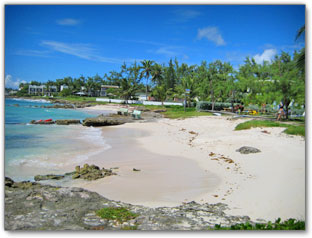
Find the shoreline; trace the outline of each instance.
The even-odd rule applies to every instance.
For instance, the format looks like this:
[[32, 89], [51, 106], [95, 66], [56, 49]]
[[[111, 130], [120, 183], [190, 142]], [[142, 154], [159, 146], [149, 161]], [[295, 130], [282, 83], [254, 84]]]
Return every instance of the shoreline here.
[[[299, 136], [292, 136], [281, 133], [285, 128], [264, 128], [269, 133], [263, 133], [261, 127], [242, 131], [233, 131], [236, 125], [249, 119], [226, 120], [230, 117], [224, 117], [202, 116], [182, 120], [160, 119], [155, 122], [129, 123], [110, 128], [104, 128], [103, 131], [108, 130], [122, 129], [126, 130], [130, 129], [136, 131], [146, 131], [149, 135], [134, 137], [140, 148], [164, 157], [171, 156], [182, 157], [196, 164], [203, 171], [211, 172], [221, 179], [216, 187], [203, 192], [198, 196], [194, 196], [185, 202], [192, 200], [201, 203], [205, 202], [212, 203], [225, 203], [229, 205], [228, 215], [247, 215], [254, 219], [276, 220], [280, 216], [283, 220], [292, 217], [298, 219], [305, 219], [305, 139]], [[242, 146], [252, 146], [260, 149], [261, 153], [245, 155], [235, 151]], [[222, 157], [233, 159], [234, 163], [226, 163]], [[97, 108], [105, 108], [106, 104]], [[93, 185], [95, 189], [100, 185]], [[156, 204], [160, 206], [165, 204], [160, 203]], [[100, 180], [94, 184], [101, 183]], [[111, 181], [110, 187], [114, 185]], [[215, 154], [210, 156], [211, 152]], [[105, 196], [105, 192], [101, 193]]]
[[[230, 215], [247, 215], [253, 220], [274, 220], [278, 218], [286, 219], [291, 218], [305, 220], [305, 139], [299, 136], [292, 136], [281, 133], [285, 128], [264, 128], [267, 133], [263, 133], [263, 128], [256, 128], [240, 131], [234, 131], [235, 125], [248, 120], [243, 118], [233, 120], [229, 117], [201, 116], [181, 120], [164, 118], [151, 121], [144, 120], [116, 126], [101, 128], [102, 136], [112, 148], [106, 150], [90, 156], [81, 164], [76, 161], [72, 161], [68, 168], [74, 169], [75, 165], [94, 164], [104, 168], [119, 167], [118, 176], [113, 176], [89, 182], [78, 180], [60, 182], [61, 186], [80, 187], [96, 192], [109, 199], [152, 207], [175, 206], [194, 201], [201, 204], [206, 203], [212, 204], [223, 203], [228, 204], [228, 210], [224, 211]], [[97, 105], [79, 110], [97, 113], [114, 109], [117, 111], [122, 105]], [[243, 146], [252, 146], [260, 149], [261, 153], [244, 155], [236, 151]], [[134, 173], [133, 168], [141, 169]], [[234, 161], [229, 164], [228, 159]]]

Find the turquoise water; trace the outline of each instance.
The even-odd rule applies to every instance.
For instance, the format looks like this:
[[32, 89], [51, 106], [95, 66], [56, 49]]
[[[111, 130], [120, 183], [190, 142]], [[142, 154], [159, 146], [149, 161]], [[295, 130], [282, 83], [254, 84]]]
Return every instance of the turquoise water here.
[[57, 125], [32, 125], [28, 123], [32, 120], [47, 119], [78, 119], [82, 120], [88, 117], [93, 117], [97, 115], [84, 112], [80, 110], [40, 108], [40, 106], [47, 105], [53, 105], [46, 101], [29, 101], [25, 100], [5, 99], [5, 175], [11, 177], [16, 180], [33, 179], [33, 176], [39, 173], [58, 173], [68, 171], [70, 165], [76, 161], [78, 163], [87, 160], [88, 154], [97, 150], [107, 147], [101, 135], [101, 131], [96, 128], [87, 128], [80, 125], [63, 126]]

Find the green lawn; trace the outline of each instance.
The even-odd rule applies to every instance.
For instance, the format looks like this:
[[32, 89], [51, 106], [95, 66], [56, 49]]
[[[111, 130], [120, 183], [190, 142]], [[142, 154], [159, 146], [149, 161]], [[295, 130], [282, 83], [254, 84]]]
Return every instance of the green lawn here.
[[211, 116], [212, 114], [213, 113], [205, 112], [200, 112], [196, 111], [196, 108], [186, 108], [185, 112], [184, 109], [184, 107], [180, 106], [159, 106], [149, 105], [145, 105], [144, 107], [151, 110], [166, 110], [166, 112], [161, 112], [164, 116], [164, 117], [172, 119], [181, 119], [198, 116]]
[[294, 135], [298, 135], [305, 136], [305, 126], [304, 124], [294, 125], [273, 121], [257, 120], [251, 120], [243, 123], [238, 124], [235, 129], [236, 130], [243, 130], [258, 127], [285, 127], [284, 133]]

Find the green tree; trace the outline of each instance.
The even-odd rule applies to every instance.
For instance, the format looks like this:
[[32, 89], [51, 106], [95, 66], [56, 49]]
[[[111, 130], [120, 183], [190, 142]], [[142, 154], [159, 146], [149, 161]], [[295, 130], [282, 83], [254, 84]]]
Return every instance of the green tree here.
[[144, 77], [145, 77], [146, 81], [146, 99], [148, 96], [148, 81], [153, 70], [153, 65], [154, 61], [148, 60], [143, 60], [145, 61], [141, 61], [142, 66], [139, 68], [144, 69], [141, 72], [141, 78]]
[[[296, 64], [299, 69], [303, 71], [305, 70], [305, 46], [301, 51], [298, 58], [297, 59]], [[296, 40], [298, 40], [304, 33], [305, 35], [305, 25], [303, 25], [298, 31], [296, 36]]]
[[157, 101], [161, 101], [163, 106], [163, 102], [166, 100], [168, 92], [166, 89], [165, 85], [163, 84], [161, 85], [159, 85], [155, 87], [154, 88], [152, 92], [152, 94], [155, 98]]
[[305, 87], [304, 82], [301, 78], [302, 76], [296, 66], [296, 62], [288, 53], [282, 52], [280, 56], [276, 56], [272, 64], [272, 77], [274, 81], [275, 88], [273, 89], [276, 93], [276, 98], [282, 101], [285, 107], [286, 111], [286, 119], [288, 119], [289, 104], [292, 100], [304, 102], [305, 93], [304, 92]]
[[217, 60], [209, 64], [208, 75], [209, 86], [211, 97], [212, 106], [212, 110], [214, 110], [214, 105], [216, 101], [223, 101], [227, 98], [228, 94], [228, 87], [229, 80], [232, 76], [233, 70], [232, 66], [228, 63], [223, 63], [219, 60]]
[[121, 77], [119, 95], [127, 101], [133, 97], [135, 96], [135, 95], [138, 91], [140, 87], [139, 82], [140, 84], [140, 68], [135, 61], [130, 67], [127, 67], [125, 63], [122, 65], [121, 70], [121, 74], [120, 72]]
[[153, 67], [151, 72], [152, 78], [151, 80], [158, 85], [164, 84], [163, 83], [164, 77], [163, 73], [164, 74], [162, 66], [159, 64], [155, 63]]

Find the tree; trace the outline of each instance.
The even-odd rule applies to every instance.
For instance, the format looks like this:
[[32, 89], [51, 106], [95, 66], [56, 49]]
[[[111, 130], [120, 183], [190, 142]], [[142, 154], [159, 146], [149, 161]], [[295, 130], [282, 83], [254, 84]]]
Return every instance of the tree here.
[[158, 85], [164, 84], [163, 83], [164, 77], [163, 73], [164, 74], [162, 66], [156, 63], [155, 63], [153, 67], [151, 72], [152, 78], [151, 80]]
[[166, 90], [165, 85], [159, 85], [155, 87], [154, 88], [152, 92], [152, 94], [155, 98], [157, 100], [162, 102], [162, 104], [163, 106], [163, 102], [166, 100], [168, 91]]
[[209, 64], [208, 75], [209, 87], [211, 94], [212, 110], [214, 110], [214, 105], [217, 100], [219, 100], [223, 101], [227, 98], [228, 92], [228, 88], [227, 86], [229, 82], [229, 80], [232, 76], [233, 70], [232, 66], [228, 63], [223, 63], [219, 60], [217, 60]]
[[142, 66], [140, 68], [144, 70], [141, 73], [141, 78], [144, 77], [146, 78], [146, 99], [148, 96], [148, 81], [150, 76], [153, 69], [153, 65], [154, 61], [148, 60], [143, 60], [145, 61], [141, 61]]
[[167, 90], [168, 89], [172, 88], [170, 89], [174, 90], [176, 83], [176, 73], [172, 59], [170, 59], [168, 67], [165, 67], [164, 70], [164, 82], [166, 86]]
[[122, 65], [121, 70], [121, 74], [120, 72], [121, 77], [119, 95], [127, 101], [137, 93], [140, 87], [139, 85], [140, 81], [140, 67], [138, 66], [136, 62], [135, 62], [129, 67], [127, 67], [125, 63]]
[[285, 107], [286, 115], [286, 119], [288, 119], [289, 104], [290, 104], [292, 100], [302, 101], [304, 102], [305, 93], [304, 92], [304, 82], [301, 78], [298, 68], [296, 66], [296, 62], [288, 53], [282, 52], [281, 56], [276, 56], [272, 64], [272, 77], [274, 81], [275, 87], [273, 90], [277, 93], [276, 98], [282, 101]]
[[[297, 67], [301, 70], [304, 71], [305, 67], [305, 46], [301, 51], [298, 58], [296, 62]], [[298, 31], [296, 36], [296, 40], [298, 40], [305, 32], [305, 25], [303, 25]]]

